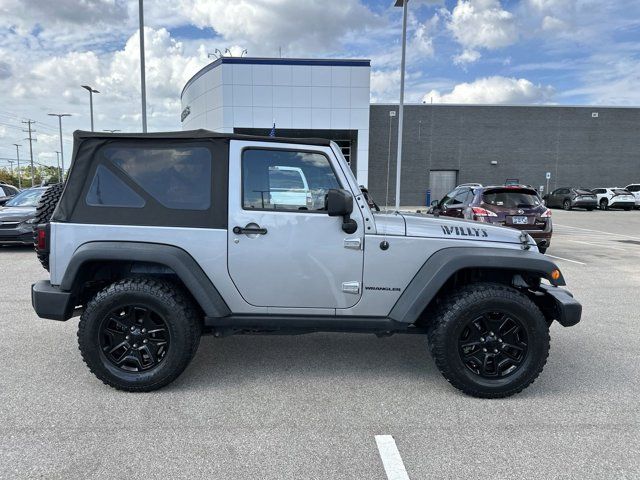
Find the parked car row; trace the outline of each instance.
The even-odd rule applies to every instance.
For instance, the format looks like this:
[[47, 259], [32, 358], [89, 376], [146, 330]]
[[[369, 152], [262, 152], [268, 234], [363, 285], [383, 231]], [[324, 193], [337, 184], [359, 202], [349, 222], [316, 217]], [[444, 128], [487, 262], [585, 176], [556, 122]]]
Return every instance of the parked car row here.
[[631, 184], [624, 188], [618, 187], [602, 187], [589, 190], [590, 189], [575, 187], [561, 187], [548, 194], [543, 197], [546, 205], [551, 208], [562, 208], [565, 210], [570, 210], [574, 208], [581, 208], [591, 211], [597, 208], [603, 210], [607, 210], [612, 208], [619, 209], [630, 210], [634, 208], [640, 208], [640, 184]]

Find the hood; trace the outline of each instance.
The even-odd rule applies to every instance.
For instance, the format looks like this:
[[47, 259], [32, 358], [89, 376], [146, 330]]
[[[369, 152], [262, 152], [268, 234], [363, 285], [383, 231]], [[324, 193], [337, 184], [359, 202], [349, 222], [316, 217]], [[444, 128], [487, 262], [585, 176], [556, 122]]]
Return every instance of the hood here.
[[[454, 219], [447, 217], [437, 217], [417, 214], [399, 213], [385, 213], [383, 214], [375, 214], [376, 230], [378, 234], [395, 235], [430, 238], [444, 238], [462, 240], [473, 240], [493, 242], [522, 244], [521, 238], [522, 232], [512, 228], [494, 225], [468, 220]], [[535, 241], [529, 236], [529, 244], [535, 245]]]
[[34, 217], [36, 212], [35, 207], [0, 207], [0, 222], [21, 222], [29, 219]]

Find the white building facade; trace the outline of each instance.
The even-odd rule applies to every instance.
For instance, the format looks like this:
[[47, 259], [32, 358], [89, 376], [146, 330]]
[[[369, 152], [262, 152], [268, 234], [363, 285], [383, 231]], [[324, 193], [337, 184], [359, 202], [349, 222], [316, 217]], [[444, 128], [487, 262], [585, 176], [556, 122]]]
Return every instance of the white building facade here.
[[275, 136], [329, 138], [340, 145], [360, 184], [368, 185], [370, 101], [370, 60], [338, 60], [223, 57], [206, 66], [189, 80], [182, 91], [182, 129], [187, 130], [203, 128], [219, 132], [269, 135], [275, 122]]

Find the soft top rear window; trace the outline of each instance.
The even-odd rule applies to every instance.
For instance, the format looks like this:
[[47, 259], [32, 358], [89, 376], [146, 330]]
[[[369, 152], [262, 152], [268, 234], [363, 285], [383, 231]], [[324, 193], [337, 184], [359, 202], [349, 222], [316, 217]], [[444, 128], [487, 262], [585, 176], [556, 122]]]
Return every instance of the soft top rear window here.
[[512, 208], [533, 207], [541, 205], [540, 199], [535, 191], [530, 189], [497, 188], [488, 190], [483, 193], [483, 202], [487, 204], [501, 207]]

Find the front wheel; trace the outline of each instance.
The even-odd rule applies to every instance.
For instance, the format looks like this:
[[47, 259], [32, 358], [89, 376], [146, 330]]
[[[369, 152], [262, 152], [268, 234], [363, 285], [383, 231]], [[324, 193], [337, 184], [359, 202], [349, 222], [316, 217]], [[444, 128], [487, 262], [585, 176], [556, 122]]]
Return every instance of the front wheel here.
[[148, 278], [134, 278], [119, 281], [105, 288], [89, 301], [79, 323], [78, 336], [79, 348], [84, 361], [95, 376], [109, 386], [126, 391], [151, 391], [161, 388], [176, 379], [187, 366], [197, 349], [201, 333], [201, 324], [193, 304], [177, 285]]
[[600, 210], [608, 210], [609, 208], [608, 200], [607, 199], [603, 199], [599, 202], [599, 206]]
[[541, 311], [527, 296], [515, 289], [504, 285], [488, 283], [478, 283], [463, 287], [441, 301], [428, 335], [431, 353], [442, 375], [455, 387], [469, 395], [482, 398], [498, 398], [510, 396], [520, 392], [532, 383], [542, 371], [548, 357], [550, 341], [548, 325]]
[[565, 200], [563, 204], [563, 209], [567, 211], [571, 210], [572, 209], [571, 202], [570, 200]]

